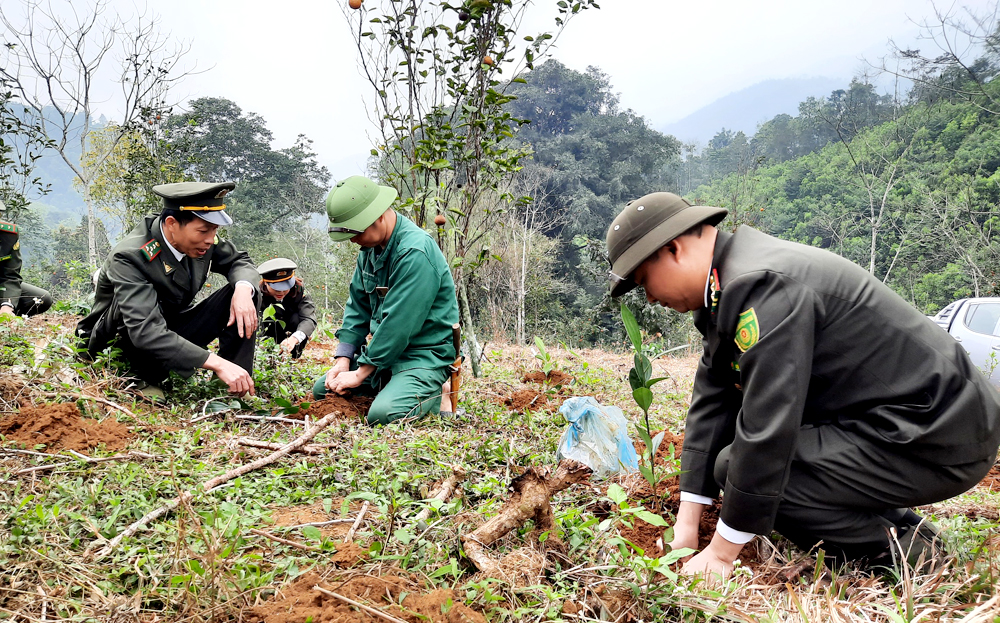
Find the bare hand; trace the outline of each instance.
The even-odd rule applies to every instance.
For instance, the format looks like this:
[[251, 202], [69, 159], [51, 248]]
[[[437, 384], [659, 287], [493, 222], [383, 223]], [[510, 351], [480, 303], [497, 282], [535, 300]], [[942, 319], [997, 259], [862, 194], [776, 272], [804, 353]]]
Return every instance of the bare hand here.
[[5, 305], [0, 308], [0, 321], [6, 322], [13, 319], [16, 315], [12, 306]]
[[703, 577], [710, 583], [726, 579], [731, 576], [734, 570], [733, 561], [720, 557], [710, 546], [703, 551], [697, 554], [685, 563], [680, 572], [687, 575], [699, 575]]
[[290, 353], [299, 343], [298, 339], [294, 336], [290, 336], [282, 341], [279, 345], [280, 350], [285, 353]]
[[336, 379], [340, 374], [348, 371], [350, 366], [350, 359], [345, 357], [343, 358], [337, 358], [336, 364], [331, 368], [328, 371], [326, 375], [325, 384], [326, 389], [332, 391], [336, 381]]
[[331, 384], [328, 379], [327, 381], [328, 389], [336, 394], [343, 395], [349, 390], [360, 386], [367, 376], [362, 374], [360, 370], [339, 373]]
[[211, 353], [208, 359], [202, 367], [209, 369], [215, 372], [219, 379], [223, 381], [228, 387], [229, 392], [238, 396], [242, 396], [248, 394], [254, 397], [255, 393], [254, 382], [252, 376], [245, 369], [238, 365]]
[[253, 302], [253, 287], [245, 284], [237, 284], [231, 301], [230, 316], [226, 326], [231, 326], [236, 323], [240, 337], [249, 338], [257, 328], [258, 321], [257, 310]]

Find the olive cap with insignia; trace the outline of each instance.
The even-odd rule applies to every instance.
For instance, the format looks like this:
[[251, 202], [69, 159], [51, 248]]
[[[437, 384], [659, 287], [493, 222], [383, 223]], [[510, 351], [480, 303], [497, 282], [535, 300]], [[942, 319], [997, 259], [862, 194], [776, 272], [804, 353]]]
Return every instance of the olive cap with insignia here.
[[388, 210], [398, 195], [397, 191], [391, 187], [381, 186], [369, 179], [362, 176], [352, 176], [337, 183], [326, 198], [326, 209], [330, 221], [329, 234], [331, 239], [335, 241], [347, 240], [361, 233], [370, 226], [384, 213]]
[[700, 222], [715, 225], [722, 221], [729, 212], [724, 208], [692, 205], [680, 196], [667, 192], [655, 192], [630, 202], [614, 220], [607, 233], [607, 250], [612, 267], [609, 276], [612, 297], [617, 297], [638, 286], [632, 279], [632, 274], [644, 261], [667, 243]]
[[164, 209], [183, 211], [188, 211], [209, 223], [220, 226], [227, 226], [232, 224], [233, 220], [225, 211], [225, 195], [236, 188], [235, 182], [221, 182], [217, 183], [199, 182], [183, 182], [157, 185], [152, 188], [152, 192], [163, 198], [163, 205]]
[[291, 289], [295, 284], [295, 271], [297, 267], [296, 263], [289, 259], [285, 258], [274, 258], [264, 262], [257, 268], [263, 282], [271, 288], [278, 291], [286, 291]]

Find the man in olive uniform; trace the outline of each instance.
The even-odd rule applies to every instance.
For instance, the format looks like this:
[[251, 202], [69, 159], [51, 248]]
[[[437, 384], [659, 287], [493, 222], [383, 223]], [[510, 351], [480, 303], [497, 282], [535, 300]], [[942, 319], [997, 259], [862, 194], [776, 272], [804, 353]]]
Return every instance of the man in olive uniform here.
[[322, 399], [328, 390], [340, 394], [356, 388], [361, 392], [377, 394], [367, 417], [369, 424], [384, 424], [403, 417], [421, 417], [440, 408], [442, 386], [456, 357], [451, 327], [459, 321], [453, 281], [448, 263], [430, 235], [390, 207], [398, 195], [393, 188], [379, 186], [362, 176], [354, 176], [338, 183], [327, 197], [326, 206], [331, 223], [330, 236], [335, 241], [349, 240], [361, 247], [351, 284], [342, 327], [336, 333], [339, 343], [334, 367], [316, 381], [313, 391], [315, 398]]
[[260, 288], [263, 295], [261, 309], [265, 311], [273, 305], [275, 310], [273, 318], [264, 319], [261, 323], [260, 332], [262, 336], [270, 337], [278, 344], [282, 352], [288, 353], [294, 359], [299, 357], [317, 326], [315, 306], [304, 286], [302, 279], [295, 274], [297, 266], [292, 260], [285, 258], [273, 258], [262, 263], [258, 268], [261, 278]]
[[[14, 223], [0, 221], [0, 321], [16, 315], [29, 316], [43, 313], [51, 307], [53, 301], [47, 290], [22, 282], [20, 273], [22, 264], [18, 228]], [[5, 204], [0, 200], [0, 212], [5, 211]]]
[[[157, 386], [173, 371], [189, 377], [197, 367], [213, 370], [235, 395], [254, 394], [252, 368], [260, 297], [255, 285], [260, 277], [248, 255], [217, 236], [217, 229], [233, 222], [225, 211], [225, 195], [236, 187], [234, 182], [212, 183], [188, 182], [154, 186], [152, 190], [165, 200], [160, 215], [147, 217], [110, 252], [99, 274], [93, 311], [78, 324], [77, 333], [92, 358], [104, 349], [115, 339], [136, 376], [151, 386], [145, 394], [163, 396]], [[229, 282], [196, 305], [191, 305], [210, 271], [226, 276]], [[210, 353], [205, 346], [219, 337], [219, 354]]]
[[721, 518], [710, 545], [685, 564], [688, 573], [729, 574], [744, 542], [776, 530], [806, 551], [818, 544], [837, 561], [859, 560], [878, 567], [892, 567], [897, 549], [890, 536], [892, 528], [910, 562], [934, 556], [935, 530], [908, 507], [936, 502], [963, 493], [982, 479], [993, 465], [1000, 442], [1000, 397], [956, 341], [869, 273], [846, 259], [821, 249], [776, 239], [745, 226], [730, 234], [712, 227], [728, 214], [725, 209], [691, 205], [676, 195], [660, 191], [630, 202], [613, 222], [607, 234], [613, 297], [641, 285], [649, 301], [683, 312], [693, 311], [695, 325], [704, 337], [704, 352], [697, 370], [681, 459], [681, 502], [671, 547], [697, 547], [700, 512], [723, 490]]

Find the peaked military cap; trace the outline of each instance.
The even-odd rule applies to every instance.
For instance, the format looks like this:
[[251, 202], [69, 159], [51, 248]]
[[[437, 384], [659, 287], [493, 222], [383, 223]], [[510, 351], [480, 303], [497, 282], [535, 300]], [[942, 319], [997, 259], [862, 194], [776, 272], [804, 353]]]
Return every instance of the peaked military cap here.
[[225, 195], [235, 189], [236, 184], [232, 182], [209, 183], [205, 182], [183, 182], [157, 185], [151, 189], [155, 194], [163, 198], [164, 209], [169, 209], [181, 211], [189, 211], [200, 218], [214, 225], [225, 226], [233, 224], [233, 220], [225, 211]]
[[352, 176], [337, 183], [327, 196], [326, 207], [330, 223], [329, 234], [331, 239], [335, 241], [347, 240], [361, 233], [375, 222], [381, 215], [387, 211], [398, 195], [397, 191], [391, 187], [381, 186], [369, 179], [362, 176]]
[[273, 289], [279, 291], [286, 291], [291, 289], [295, 283], [295, 272], [297, 265], [292, 260], [285, 258], [274, 258], [264, 262], [258, 267], [258, 271], [264, 283]]
[[680, 196], [667, 192], [655, 192], [628, 203], [610, 225], [607, 235], [607, 248], [612, 267], [609, 276], [611, 284], [611, 296], [617, 297], [635, 288], [637, 284], [632, 281], [632, 274], [638, 266], [665, 244], [700, 222], [715, 225], [722, 221], [729, 212], [724, 208], [692, 205]]

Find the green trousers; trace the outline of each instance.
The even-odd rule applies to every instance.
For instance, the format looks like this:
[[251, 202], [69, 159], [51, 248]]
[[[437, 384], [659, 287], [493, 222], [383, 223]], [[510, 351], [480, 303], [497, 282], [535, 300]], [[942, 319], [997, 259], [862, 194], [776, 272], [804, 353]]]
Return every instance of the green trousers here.
[[[405, 417], [415, 419], [421, 418], [429, 413], [435, 413], [440, 410], [442, 387], [448, 376], [448, 368], [438, 369], [410, 369], [393, 374], [388, 371], [374, 373], [363, 381], [361, 385], [351, 391], [360, 395], [374, 396], [374, 400], [367, 415], [367, 423], [371, 425], [388, 423]], [[317, 400], [324, 398], [327, 393], [324, 374], [316, 379], [313, 389], [313, 396]]]

